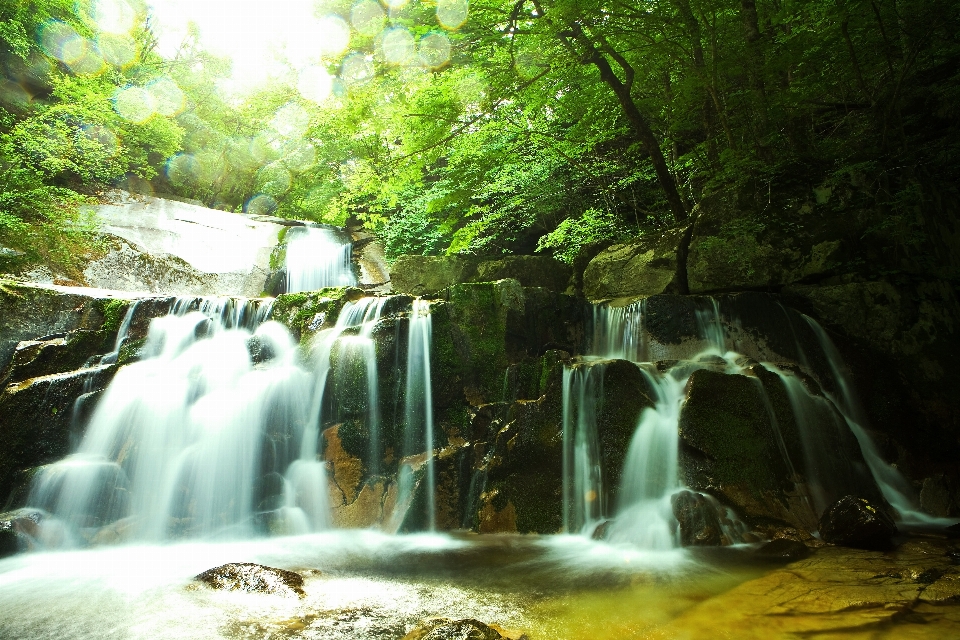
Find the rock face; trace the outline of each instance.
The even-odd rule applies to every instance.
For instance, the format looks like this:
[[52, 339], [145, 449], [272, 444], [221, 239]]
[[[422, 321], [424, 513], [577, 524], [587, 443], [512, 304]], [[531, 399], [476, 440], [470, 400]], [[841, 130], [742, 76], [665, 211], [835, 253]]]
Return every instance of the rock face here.
[[203, 572], [194, 579], [214, 588], [220, 590], [303, 597], [305, 594], [302, 588], [303, 584], [302, 576], [294, 572], [252, 563], [229, 563]]
[[683, 546], [718, 546], [723, 543], [721, 526], [718, 514], [714, 505], [703, 496], [690, 491], [683, 490], [673, 495], [671, 501], [673, 512], [679, 524], [680, 536], [680, 541]]
[[435, 294], [455, 284], [471, 282], [488, 282], [506, 279], [516, 279], [523, 287], [538, 287], [564, 293], [568, 286], [571, 274], [570, 268], [552, 258], [541, 256], [508, 256], [498, 259], [485, 259], [468, 256], [422, 256], [408, 255], [399, 257], [394, 263], [392, 271], [392, 287], [395, 292], [419, 296]]
[[886, 512], [865, 499], [850, 495], [842, 498], [828, 508], [823, 514], [820, 520], [819, 530], [823, 540], [836, 545], [867, 549], [884, 549], [890, 546], [892, 537], [898, 532], [894, 522]]
[[113, 192], [111, 203], [97, 206], [95, 211], [104, 232], [113, 237], [107, 255], [89, 264], [83, 275], [90, 286], [141, 292], [189, 295], [237, 295], [251, 297], [259, 296], [270, 271], [270, 254], [283, 227], [272, 218], [268, 221], [171, 200]]
[[501, 634], [502, 629], [484, 623], [474, 619], [453, 620], [441, 618], [428, 621], [404, 636], [401, 640], [522, 640], [526, 636], [506, 631], [506, 635]]
[[[689, 381], [687, 398], [680, 415], [681, 467], [686, 486], [716, 495], [748, 519], [781, 521], [802, 530], [813, 531], [817, 525], [816, 502], [828, 504], [857, 486], [879, 504], [885, 504], [876, 484], [866, 467], [856, 440], [842, 419], [829, 413], [817, 421], [799, 425], [793, 415], [780, 380], [758, 364], [754, 371], [758, 376], [731, 375], [705, 369], [694, 372]], [[830, 442], [814, 453], [804, 442]]]
[[669, 231], [661, 236], [645, 238], [632, 243], [613, 245], [602, 251], [589, 263], [583, 274], [583, 293], [587, 299], [594, 300], [650, 296], [676, 290], [680, 285], [678, 281], [678, 248], [682, 239], [683, 231]]

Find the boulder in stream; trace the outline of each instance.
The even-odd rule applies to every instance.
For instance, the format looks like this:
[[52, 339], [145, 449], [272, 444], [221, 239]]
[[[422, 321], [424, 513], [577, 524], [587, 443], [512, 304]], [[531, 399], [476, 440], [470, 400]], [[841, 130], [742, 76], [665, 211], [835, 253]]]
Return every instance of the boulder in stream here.
[[418, 627], [406, 634], [401, 640], [524, 640], [528, 637], [521, 632], [503, 629], [497, 625], [489, 625], [474, 619], [451, 620], [444, 618], [435, 618], [426, 621]]
[[824, 541], [841, 546], [868, 549], [882, 549], [891, 546], [891, 538], [897, 534], [897, 528], [892, 518], [884, 511], [863, 498], [849, 495], [843, 497], [828, 508], [821, 516], [819, 530]]
[[288, 596], [304, 596], [302, 575], [294, 572], [253, 563], [229, 563], [204, 571], [194, 578], [218, 590], [253, 592]]

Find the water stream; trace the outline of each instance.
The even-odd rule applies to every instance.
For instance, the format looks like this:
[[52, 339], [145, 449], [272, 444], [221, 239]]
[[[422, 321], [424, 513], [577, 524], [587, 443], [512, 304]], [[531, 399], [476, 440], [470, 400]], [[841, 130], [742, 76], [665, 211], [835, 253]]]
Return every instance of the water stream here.
[[286, 293], [318, 290], [327, 287], [355, 285], [356, 279], [352, 267], [352, 242], [340, 232], [325, 228], [305, 226], [291, 228], [286, 234]]

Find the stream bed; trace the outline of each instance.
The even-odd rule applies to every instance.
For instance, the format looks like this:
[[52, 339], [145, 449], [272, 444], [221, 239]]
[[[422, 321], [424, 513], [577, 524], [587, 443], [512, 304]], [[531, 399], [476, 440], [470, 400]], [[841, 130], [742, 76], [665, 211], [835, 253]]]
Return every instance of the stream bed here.
[[[459, 535], [424, 534], [391, 536], [365, 529], [239, 542], [200, 542], [22, 554], [0, 561], [0, 639], [247, 638], [399, 639], [428, 617], [474, 618], [525, 634], [531, 640], [600, 640], [620, 638], [960, 638], [960, 567], [955, 566], [957, 546], [943, 537], [912, 537], [892, 552], [861, 551], [831, 547], [818, 548], [809, 558], [784, 566], [757, 562], [749, 547], [703, 550], [643, 551], [573, 536]], [[305, 598], [211, 590], [192, 580], [197, 573], [228, 562], [255, 562], [299, 572], [304, 578]]]

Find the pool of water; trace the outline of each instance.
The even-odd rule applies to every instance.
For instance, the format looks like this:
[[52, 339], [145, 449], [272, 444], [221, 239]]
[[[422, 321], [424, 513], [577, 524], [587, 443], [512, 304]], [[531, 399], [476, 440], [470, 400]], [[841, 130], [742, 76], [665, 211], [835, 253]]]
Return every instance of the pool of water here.
[[[429, 617], [474, 618], [524, 632], [532, 640], [726, 637], [723, 626], [740, 630], [728, 637], [797, 637], [789, 627], [763, 634], [764, 592], [774, 595], [808, 566], [802, 562], [787, 569], [751, 561], [749, 549], [733, 550], [645, 552], [569, 536], [385, 535], [369, 531], [341, 531], [323, 534], [242, 542], [214, 542], [108, 548], [24, 554], [0, 561], [0, 639], [98, 639], [111, 638], [178, 639], [249, 638], [398, 639]], [[297, 571], [304, 575], [305, 598], [213, 591], [191, 580], [197, 573], [228, 562], [254, 562]], [[908, 626], [926, 638], [949, 637], [951, 617]], [[871, 557], [824, 550], [819, 566], [842, 568], [853, 557], [870, 567]], [[907, 598], [923, 581], [917, 553], [911, 556], [916, 575], [903, 573], [900, 594]], [[887, 626], [862, 637], [902, 637], [895, 616]], [[833, 573], [818, 577], [808, 571], [809, 593], [833, 580]], [[948, 565], [938, 576], [940, 586], [952, 575]], [[745, 622], [733, 614], [755, 610]], [[849, 588], [871, 577], [857, 574]], [[749, 604], [737, 595], [744, 589], [751, 594]]]

